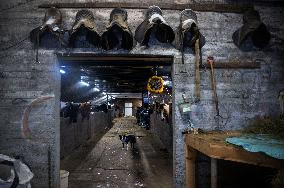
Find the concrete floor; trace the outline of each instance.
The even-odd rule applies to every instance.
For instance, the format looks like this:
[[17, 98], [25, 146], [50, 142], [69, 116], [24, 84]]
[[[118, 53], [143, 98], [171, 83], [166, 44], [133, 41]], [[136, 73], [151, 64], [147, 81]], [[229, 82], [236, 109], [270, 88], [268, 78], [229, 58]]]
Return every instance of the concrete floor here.
[[[172, 181], [173, 177], [172, 170], [172, 159], [169, 153], [164, 148], [157, 137], [154, 135], [136, 125], [136, 118], [118, 118], [114, 120], [114, 126], [105, 134], [106, 131], [101, 131], [98, 135], [95, 140], [79, 148], [71, 155], [61, 161], [61, 168], [70, 171], [69, 180], [69, 188], [88, 188], [111, 187], [127, 188], [138, 187], [161, 188], [168, 188], [172, 187]], [[136, 134], [137, 142], [134, 149], [128, 148], [122, 148], [122, 144], [118, 137], [119, 134], [127, 131], [128, 133], [132, 133]]]

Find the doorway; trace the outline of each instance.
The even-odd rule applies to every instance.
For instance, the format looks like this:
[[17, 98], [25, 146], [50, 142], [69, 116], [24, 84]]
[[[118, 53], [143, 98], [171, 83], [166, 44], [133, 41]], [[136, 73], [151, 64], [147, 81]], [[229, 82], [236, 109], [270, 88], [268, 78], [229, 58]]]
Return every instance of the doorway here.
[[[81, 183], [82, 174], [76, 174], [85, 167], [89, 166], [92, 173], [97, 173], [96, 176], [86, 173], [96, 179], [100, 179], [100, 174], [104, 174], [104, 181], [110, 182], [106, 172], [100, 172], [96, 166], [90, 167], [93, 163], [88, 163], [89, 154], [98, 155], [97, 151], [101, 148], [105, 148], [104, 144], [109, 144], [108, 147], [112, 151], [105, 156], [109, 156], [109, 162], [100, 165], [111, 164], [125, 158], [112, 158], [112, 152], [127, 155], [126, 159], [127, 163], [123, 162], [124, 166], [132, 167], [128, 169], [115, 166], [104, 166], [103, 169], [108, 169], [110, 173], [116, 170], [121, 174], [125, 171], [129, 172], [131, 179], [127, 178], [128, 183], [138, 186], [141, 185], [158, 185], [157, 182], [152, 182], [143, 178], [157, 173], [153, 171], [163, 171], [162, 167], [154, 167], [159, 164], [167, 166], [168, 172], [158, 175], [172, 181], [164, 181], [171, 187], [173, 180], [172, 163], [173, 165], [173, 128], [171, 112], [168, 112], [168, 120], [165, 120], [165, 113], [163, 113], [163, 103], [167, 102], [171, 102], [172, 90], [167, 86], [163, 97], [159, 94], [149, 94], [146, 99], [144, 95], [148, 80], [151, 76], [156, 75], [168, 79], [166, 83], [171, 82], [171, 74], [172, 58], [165, 56], [131, 56], [126, 57], [118, 56], [89, 56], [77, 57], [63, 56], [59, 57], [61, 73], [61, 99], [63, 103], [69, 102], [78, 103], [90, 102], [91, 106], [89, 121], [83, 120], [82, 114], [78, 116], [76, 122], [69, 122], [68, 129], [74, 125], [73, 131], [81, 132], [73, 136], [76, 143], [73, 149], [69, 149], [69, 152], [77, 153], [75, 159], [81, 158], [80, 163], [84, 165], [72, 163], [71, 173], [71, 181], [73, 185], [77, 185]], [[132, 118], [128, 116], [137, 116], [137, 108], [140, 104], [147, 105], [152, 105], [155, 110], [151, 118], [152, 124], [150, 130], [146, 130], [137, 123], [137, 117]], [[120, 142], [116, 133], [129, 132], [129, 129], [136, 136], [137, 142], [135, 149], [123, 150]], [[66, 134], [66, 130], [62, 129], [61, 133], [66, 135], [61, 135], [63, 147], [60, 148], [65, 148], [71, 143]], [[65, 159], [70, 157], [67, 150], [62, 158], [63, 168], [68, 167], [68, 163]], [[120, 119], [114, 119], [116, 110], [124, 112]], [[159, 142], [167, 142], [165, 146], [159, 146], [159, 143], [154, 141], [153, 136], [160, 139]], [[101, 139], [91, 142], [94, 136]], [[81, 155], [79, 150], [82, 150], [82, 146], [84, 146], [83, 150], [84, 156]], [[156, 161], [161, 153], [163, 159]], [[167, 109], [171, 109], [173, 105], [167, 105]], [[129, 99], [140, 102], [129, 102]], [[153, 174], [143, 174], [147, 171]], [[119, 176], [114, 173], [113, 178]], [[79, 141], [78, 137], [85, 138]], [[75, 174], [81, 178], [76, 179]], [[119, 101], [122, 101], [122, 105], [119, 105]], [[87, 160], [86, 164], [81, 162]], [[157, 73], [153, 72], [154, 67]], [[68, 77], [69, 73], [73, 77]], [[127, 126], [120, 127], [122, 124]], [[97, 161], [102, 159], [95, 158]], [[102, 154], [107, 152], [103, 150]], [[135, 98], [134, 95], [140, 96]], [[100, 181], [97, 185], [102, 184]]]
[[132, 109], [133, 111], [132, 107], [132, 103], [125, 103], [125, 117], [132, 116]]

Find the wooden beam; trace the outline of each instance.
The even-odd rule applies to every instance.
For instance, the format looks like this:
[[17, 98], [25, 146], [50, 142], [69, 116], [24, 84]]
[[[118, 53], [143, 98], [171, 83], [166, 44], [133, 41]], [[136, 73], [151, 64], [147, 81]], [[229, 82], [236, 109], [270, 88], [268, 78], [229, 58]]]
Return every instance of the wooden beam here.
[[89, 57], [165, 57], [172, 58], [172, 55], [160, 55], [142, 54], [138, 54], [124, 53], [126, 52], [120, 53], [102, 53], [84, 52], [57, 52], [56, 55], [61, 57], [72, 56], [70, 57], [74, 56]]
[[185, 145], [185, 150], [186, 154], [185, 159], [186, 157], [186, 188], [195, 188], [196, 180], [196, 174], [195, 176], [196, 168], [196, 163], [197, 151], [194, 149]]
[[[171, 3], [163, 3], [159, 2], [161, 3], [156, 3], [154, 4], [158, 6], [163, 10], [178, 10], [191, 9], [195, 11], [210, 12], [228, 12], [241, 13], [253, 7], [251, 3], [196, 3], [179, 4]], [[43, 4], [39, 5], [39, 8], [50, 8], [50, 7], [78, 9], [89, 8], [116, 8], [118, 7], [130, 9], [148, 9], [149, 6], [153, 5], [153, 2], [139, 2], [141, 3], [133, 2], [92, 2], [88, 3], [53, 3]]]
[[218, 169], [217, 166], [217, 159], [211, 158], [211, 188], [217, 188], [218, 173], [217, 175], [218, 172], [217, 169]]
[[139, 55], [127, 54], [129, 55], [121, 54], [104, 54], [82, 53], [76, 53], [72, 54], [64, 53], [58, 53], [57, 56], [59, 61], [61, 65], [78, 65], [107, 66], [157, 66], [171, 66], [173, 62], [173, 56], [161, 55]]
[[91, 61], [95, 60], [102, 61], [100, 60], [107, 61], [122, 61], [120, 60], [127, 61], [139, 60], [146, 61], [173, 61], [173, 56], [169, 55], [161, 55], [133, 54], [105, 54], [87, 53], [56, 53], [57, 57], [61, 59], [72, 60], [79, 60], [77, 59], [86, 60], [91, 60]]
[[142, 57], [121, 57], [117, 56], [111, 57], [83, 57], [77, 56], [79, 57], [67, 57], [61, 58], [67, 61], [168, 61], [171, 59], [167, 58], [154, 58], [148, 57], [150, 58]]
[[[251, 61], [243, 61], [239, 60], [233, 61], [223, 61], [225, 62], [219, 61], [218, 60], [213, 63], [215, 69], [257, 69], [261, 68], [260, 63], [261, 62]], [[201, 65], [200, 69], [202, 66], [210, 69], [210, 65], [206, 63], [207, 64]], [[202, 61], [205, 62], [207, 61]]]

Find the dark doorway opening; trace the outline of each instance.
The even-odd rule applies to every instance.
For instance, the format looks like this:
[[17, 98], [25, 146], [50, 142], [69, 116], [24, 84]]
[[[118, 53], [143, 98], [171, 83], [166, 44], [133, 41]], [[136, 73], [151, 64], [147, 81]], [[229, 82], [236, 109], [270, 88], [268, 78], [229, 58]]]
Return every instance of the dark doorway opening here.
[[[58, 54], [61, 76], [61, 99], [62, 109], [72, 107], [72, 113], [61, 110], [61, 168], [70, 171], [70, 187], [84, 187], [95, 186], [118, 187], [122, 185], [154, 187], [172, 187], [173, 181], [173, 143], [172, 98], [172, 56], [121, 55], [67, 54]], [[148, 93], [147, 88], [147, 81], [154, 75], [164, 79], [164, 91], [158, 94]], [[122, 148], [118, 135], [128, 134], [136, 136], [136, 143], [134, 148]], [[138, 108], [147, 106], [149, 114], [149, 121], [151, 125], [147, 128], [138, 120]], [[89, 106], [84, 110], [83, 106]]]

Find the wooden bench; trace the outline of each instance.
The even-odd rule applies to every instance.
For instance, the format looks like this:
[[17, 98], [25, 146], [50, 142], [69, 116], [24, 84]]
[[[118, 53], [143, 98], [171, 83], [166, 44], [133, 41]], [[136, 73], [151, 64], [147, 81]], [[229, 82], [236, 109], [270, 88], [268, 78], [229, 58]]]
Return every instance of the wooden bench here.
[[197, 151], [198, 151], [210, 157], [211, 159], [211, 188], [217, 188], [217, 159], [221, 159], [225, 160], [232, 161], [254, 165], [273, 168], [278, 169], [284, 169], [284, 160], [277, 159], [269, 156], [263, 153], [257, 152], [250, 152], [240, 147], [227, 143], [225, 139], [228, 137], [241, 135], [239, 132], [210, 132], [206, 133], [194, 134], [190, 133], [185, 135], [186, 169], [186, 188], [195, 188], [196, 180], [196, 174], [195, 176], [196, 168], [196, 163]]

